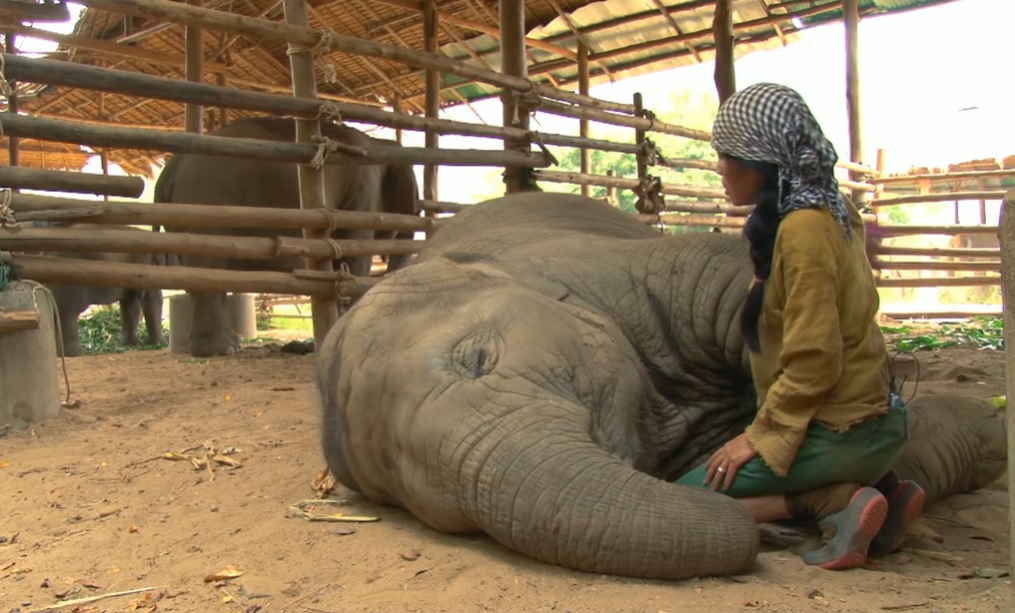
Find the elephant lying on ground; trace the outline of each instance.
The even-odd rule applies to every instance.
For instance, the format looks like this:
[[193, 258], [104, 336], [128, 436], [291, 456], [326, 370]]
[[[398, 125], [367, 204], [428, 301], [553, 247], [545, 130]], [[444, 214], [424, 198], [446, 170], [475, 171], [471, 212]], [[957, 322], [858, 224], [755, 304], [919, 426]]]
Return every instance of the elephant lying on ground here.
[[[193, 154], [177, 154], [170, 156], [155, 186], [155, 202], [262, 207], [300, 208], [298, 173], [296, 164]], [[412, 165], [353, 165], [327, 164], [324, 168], [326, 206], [331, 209], [419, 215], [420, 209], [417, 185]], [[224, 294], [192, 293], [193, 321], [190, 337], [192, 356], [230, 354], [239, 349], [239, 342], [227, 321]], [[210, 134], [217, 136], [293, 142], [295, 138], [294, 120], [273, 117], [241, 118]], [[273, 261], [237, 260], [182, 255], [179, 262], [185, 266], [239, 270], [274, 270], [286, 272], [305, 266], [301, 258], [278, 258]], [[330, 139], [354, 146], [399, 146], [392, 141], [372, 138], [351, 127], [322, 122], [322, 134]], [[301, 231], [246, 228], [191, 228], [170, 224], [165, 231], [234, 236], [302, 236]], [[369, 276], [372, 257], [340, 258], [334, 265], [347, 264], [354, 275]], [[369, 230], [336, 230], [332, 236], [338, 239], [373, 239], [376, 233]], [[389, 257], [387, 271], [393, 271], [406, 265], [411, 256]], [[376, 238], [413, 239], [412, 233], [399, 234], [378, 232]]]
[[[79, 337], [78, 318], [91, 305], [106, 305], [119, 302], [124, 344], [128, 346], [139, 346], [138, 329], [142, 312], [145, 320], [147, 345], [156, 345], [163, 341], [162, 315], [163, 297], [161, 290], [63, 284], [45, 284], [53, 294], [58, 310], [63, 342], [57, 346], [58, 356], [62, 345], [64, 356], [75, 357], [82, 355], [83, 351]], [[43, 255], [106, 262], [157, 265], [165, 265], [167, 259], [161, 255], [132, 253], [92, 252], [47, 252]], [[35, 227], [50, 227], [75, 228], [84, 231], [97, 229], [141, 232], [145, 230], [125, 226], [34, 222]]]
[[[754, 417], [756, 402], [737, 316], [752, 276], [746, 246], [740, 237], [706, 232], [664, 237], [615, 208], [577, 195], [525, 193], [481, 203], [458, 214], [437, 232], [412, 265], [380, 281], [335, 324], [316, 358], [315, 379], [322, 416], [322, 450], [337, 481], [378, 503], [403, 507], [432, 529], [449, 533], [484, 532], [513, 550], [542, 561], [590, 572], [663, 579], [741, 573], [750, 570], [759, 548], [759, 529], [739, 504], [723, 495], [666, 482], [694, 466], [744, 427]], [[987, 484], [1004, 471], [1005, 437], [996, 409], [969, 399], [959, 414], [950, 399], [923, 398], [912, 403], [913, 422], [948, 422], [949, 430], [918, 426], [898, 466], [905, 478], [925, 471], [936, 476], [927, 486], [929, 499]]]

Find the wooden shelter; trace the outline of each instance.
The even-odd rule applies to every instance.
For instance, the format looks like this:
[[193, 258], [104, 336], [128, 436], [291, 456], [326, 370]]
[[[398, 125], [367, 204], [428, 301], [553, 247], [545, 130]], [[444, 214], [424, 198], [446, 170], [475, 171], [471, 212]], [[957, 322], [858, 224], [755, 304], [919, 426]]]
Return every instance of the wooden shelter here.
[[[792, 43], [802, 28], [861, 15], [882, 14], [954, 0], [603, 0], [527, 0], [523, 1], [524, 59], [527, 78], [567, 90], [587, 90], [590, 85], [709, 60], [718, 55], [721, 66], [732, 65], [734, 43], [737, 55]], [[500, 72], [504, 66], [499, 3], [491, 0], [312, 0], [307, 3], [309, 27], [418, 50], [430, 51], [472, 65]], [[51, 57], [73, 62], [183, 79], [186, 75], [187, 27], [154, 17], [104, 10], [100, 3], [84, 1], [85, 8], [71, 35], [53, 34], [8, 18], [0, 21], [0, 29], [10, 41], [21, 36], [59, 43]], [[406, 113], [436, 116], [437, 108], [468, 103], [498, 95], [497, 87], [443, 72], [433, 75], [439, 91], [427, 109], [425, 71], [392, 60], [334, 51], [315, 53], [319, 98], [398, 109]], [[25, 83], [16, 87], [20, 110], [39, 117], [57, 117], [95, 124], [184, 130], [184, 104]], [[190, 42], [192, 49], [200, 49], [203, 62], [191, 65], [191, 76], [210, 84], [288, 94], [293, 90], [285, 42], [243, 34], [215, 33]], [[278, 22], [284, 20], [282, 0], [190, 0], [190, 4]], [[35, 152], [26, 141], [18, 165], [77, 168], [91, 155], [73, 146]], [[133, 174], [147, 175], [162, 162], [158, 151], [110, 150], [107, 157]], [[202, 125], [209, 129], [245, 112], [204, 107]], [[0, 7], [62, 6], [59, 0], [0, 0]], [[730, 67], [717, 72], [717, 83], [725, 78], [725, 89], [732, 91], [734, 81]], [[851, 104], [851, 114], [859, 124], [859, 105]]]

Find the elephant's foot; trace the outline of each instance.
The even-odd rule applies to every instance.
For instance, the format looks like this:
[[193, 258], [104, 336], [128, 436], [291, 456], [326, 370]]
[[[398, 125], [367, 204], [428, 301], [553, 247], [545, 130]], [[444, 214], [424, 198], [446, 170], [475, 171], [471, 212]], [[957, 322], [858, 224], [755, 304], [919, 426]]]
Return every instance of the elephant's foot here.
[[192, 357], [209, 357], [236, 354], [240, 349], [240, 345], [226, 334], [222, 334], [212, 339], [191, 339], [191, 353]]
[[62, 347], [62, 353], [59, 346], [57, 349], [57, 353], [59, 357], [80, 357], [83, 353], [83, 349], [79, 341], [69, 342], [65, 341]]
[[124, 345], [128, 347], [140, 347], [141, 345], [140, 340], [136, 334], [130, 335], [124, 338]]

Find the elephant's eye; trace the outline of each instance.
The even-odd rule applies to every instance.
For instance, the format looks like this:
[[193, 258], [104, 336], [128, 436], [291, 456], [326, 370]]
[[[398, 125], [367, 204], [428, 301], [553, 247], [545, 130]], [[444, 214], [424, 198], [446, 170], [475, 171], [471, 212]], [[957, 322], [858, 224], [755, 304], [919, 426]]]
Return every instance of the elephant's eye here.
[[452, 352], [452, 368], [462, 376], [469, 379], [477, 379], [490, 373], [495, 368], [499, 353], [499, 338], [496, 334], [485, 332], [471, 335], [461, 340], [454, 348]]

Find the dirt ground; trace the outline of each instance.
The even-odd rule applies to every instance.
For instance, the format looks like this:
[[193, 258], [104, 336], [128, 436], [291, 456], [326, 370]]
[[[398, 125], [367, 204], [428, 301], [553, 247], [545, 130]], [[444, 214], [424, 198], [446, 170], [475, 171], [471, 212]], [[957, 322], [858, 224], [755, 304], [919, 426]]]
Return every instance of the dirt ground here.
[[[1008, 569], [1007, 495], [1005, 481], [926, 509], [918, 533], [910, 537], [906, 549], [864, 569], [837, 573], [806, 567], [795, 552], [767, 547], [750, 576], [668, 583], [591, 575], [537, 563], [510, 552], [484, 536], [456, 537], [437, 535], [400, 510], [373, 506], [338, 486], [332, 497], [348, 499], [344, 513], [381, 518], [373, 523], [312, 522], [289, 516], [291, 504], [316, 497], [312, 485], [322, 469], [308, 357], [282, 353], [271, 344], [247, 347], [237, 356], [207, 360], [182, 359], [162, 350], [76, 358], [67, 361], [74, 408], [22, 432], [6, 431], [0, 438], [0, 613], [38, 611], [63, 601], [65, 611], [285, 612], [522, 611], [586, 612], [767, 611], [1013, 611], [1011, 579], [996, 569]], [[919, 353], [923, 373], [919, 393], [956, 392], [983, 397], [1004, 394], [1004, 358], [1002, 352], [952, 349]], [[214, 471], [159, 457], [167, 451], [203, 457], [205, 442], [241, 465], [215, 464]], [[70, 606], [66, 601], [140, 588], [155, 589]], [[235, 578], [214, 580], [214, 574], [243, 571]]]

